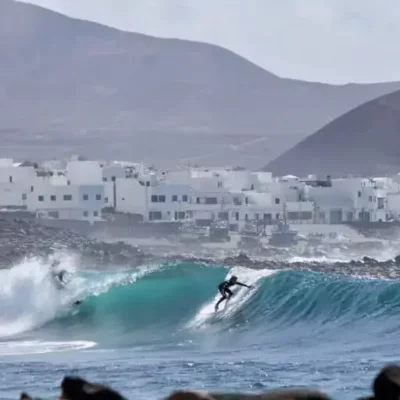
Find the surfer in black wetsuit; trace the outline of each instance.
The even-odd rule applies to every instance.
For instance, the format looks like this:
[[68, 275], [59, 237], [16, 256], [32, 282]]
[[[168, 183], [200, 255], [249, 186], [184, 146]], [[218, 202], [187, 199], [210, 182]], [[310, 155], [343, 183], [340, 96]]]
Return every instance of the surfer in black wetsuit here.
[[[68, 282], [64, 280], [64, 278], [68, 273], [67, 271], [63, 270], [62, 270], [58, 272], [53, 272], [53, 276], [55, 281], [57, 284], [57, 288], [60, 290], [65, 289], [66, 286]], [[59, 265], [60, 263], [59, 261], [55, 261], [52, 265], [53, 268]], [[74, 302], [73, 305], [80, 305], [82, 302], [82, 300], [78, 300]]]
[[220, 303], [225, 300], [228, 300], [233, 294], [231, 290], [229, 288], [235, 285], [243, 286], [249, 288], [251, 288], [251, 286], [238, 282], [238, 281], [236, 276], [232, 276], [229, 280], [230, 281], [225, 281], [219, 284], [218, 289], [220, 292], [222, 296], [215, 306], [215, 310], [217, 311]]

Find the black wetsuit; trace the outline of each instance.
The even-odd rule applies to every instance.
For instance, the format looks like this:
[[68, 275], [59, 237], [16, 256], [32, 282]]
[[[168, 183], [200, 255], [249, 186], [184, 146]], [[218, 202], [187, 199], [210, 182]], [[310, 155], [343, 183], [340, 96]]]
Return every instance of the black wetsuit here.
[[226, 297], [230, 297], [233, 294], [229, 287], [234, 286], [236, 283], [237, 282], [225, 281], [221, 283], [220, 283], [218, 287], [218, 289], [222, 296], [226, 298]]
[[229, 280], [230, 281], [225, 281], [219, 284], [218, 289], [222, 296], [220, 300], [216, 303], [215, 309], [218, 309], [219, 304], [224, 300], [225, 300], [229, 299], [232, 295], [233, 294], [231, 290], [229, 288], [235, 285], [243, 286], [245, 287], [249, 287], [248, 285], [241, 283], [237, 281], [233, 281]]

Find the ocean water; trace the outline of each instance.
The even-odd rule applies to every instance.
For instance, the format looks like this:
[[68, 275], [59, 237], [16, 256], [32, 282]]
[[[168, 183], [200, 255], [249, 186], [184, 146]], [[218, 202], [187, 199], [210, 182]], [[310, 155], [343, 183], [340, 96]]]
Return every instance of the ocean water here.
[[[261, 392], [281, 387], [307, 387], [323, 390], [336, 399], [352, 399], [357, 396], [369, 394], [372, 379], [383, 365], [400, 360], [399, 342], [400, 282], [392, 280], [365, 279], [293, 270], [275, 271], [184, 263], [149, 265], [129, 270], [116, 268], [108, 271], [91, 271], [74, 268], [72, 261], [66, 260], [62, 266], [70, 271], [70, 283], [61, 291], [54, 285], [48, 266], [36, 260], [29, 260], [11, 269], [0, 272], [0, 399], [16, 399], [22, 390], [47, 399], [54, 399], [59, 392], [59, 383], [64, 375], [78, 375], [88, 380], [110, 385], [128, 398], [136, 399], [161, 398], [176, 389], [190, 388], [199, 390]], [[214, 305], [218, 298], [217, 285], [232, 274], [238, 275], [240, 281], [253, 285], [252, 289], [234, 288], [234, 297], [215, 314]], [[84, 302], [79, 306], [70, 305], [81, 298]]]

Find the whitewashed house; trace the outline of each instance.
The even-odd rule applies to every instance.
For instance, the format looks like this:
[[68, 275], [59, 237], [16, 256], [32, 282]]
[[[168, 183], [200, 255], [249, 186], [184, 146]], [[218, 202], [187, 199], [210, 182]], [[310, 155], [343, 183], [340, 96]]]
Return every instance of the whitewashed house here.
[[323, 223], [333, 224], [356, 221], [375, 222], [387, 220], [387, 191], [382, 183], [378, 183], [371, 179], [359, 178], [348, 178], [346, 179], [331, 180], [331, 186], [318, 186], [310, 187], [309, 191], [309, 195], [316, 205], [318, 222]]
[[28, 210], [35, 212], [38, 218], [46, 218], [70, 220], [86, 220], [90, 222], [98, 221], [102, 220], [101, 215], [102, 208], [104, 207], [104, 185], [92, 185], [88, 184], [76, 185], [54, 185], [50, 182], [37, 182], [33, 191], [27, 194], [27, 204]]
[[26, 202], [28, 210], [36, 213], [37, 218], [87, 221], [91, 223], [102, 220], [102, 216], [101, 212], [105, 202], [104, 187], [102, 180], [101, 169], [99, 162], [85, 161], [72, 161], [67, 164], [65, 173], [56, 174], [52, 173], [37, 177], [32, 182], [31, 190], [26, 193]]
[[5, 207], [26, 208], [26, 193], [32, 189], [33, 182], [36, 178], [36, 170], [32, 167], [14, 166], [13, 159], [0, 159], [0, 207]]

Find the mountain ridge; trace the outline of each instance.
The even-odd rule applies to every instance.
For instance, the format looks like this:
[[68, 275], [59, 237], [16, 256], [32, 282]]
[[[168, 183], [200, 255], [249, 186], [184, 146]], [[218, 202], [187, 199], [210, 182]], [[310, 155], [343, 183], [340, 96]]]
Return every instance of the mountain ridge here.
[[89, 21], [76, 19], [28, 3], [0, 0], [0, 50], [3, 59], [0, 63], [0, 116], [3, 156], [30, 157], [49, 152], [54, 156], [61, 156], [77, 152], [93, 157], [131, 158], [158, 164], [170, 164], [192, 160], [202, 163], [238, 163], [247, 166], [258, 167], [301, 140], [310, 133], [357, 105], [383, 94], [400, 88], [400, 82], [334, 85], [281, 78], [231, 51], [215, 45], [178, 39], [157, 38], [147, 35], [124, 31]]
[[400, 157], [397, 150], [400, 146], [400, 90], [369, 101], [351, 110], [319, 130], [268, 164], [263, 170], [267, 170], [279, 175], [294, 172], [302, 176], [313, 173], [317, 173], [321, 175], [342, 176], [349, 175], [372, 176], [382, 174], [394, 174], [400, 172]]

